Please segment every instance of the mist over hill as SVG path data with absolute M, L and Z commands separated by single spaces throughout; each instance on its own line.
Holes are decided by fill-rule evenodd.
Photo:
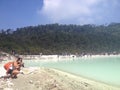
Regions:
M 83 53 L 88 54 L 92 54 L 111 53 L 120 53 L 120 23 L 112 23 L 108 25 L 100 25 L 98 26 L 89 24 L 87 25 L 71 25 L 73 24 L 67 25 L 56 24 L 58 23 L 54 24 L 50 24 L 34 26 L 29 26 L 21 28 L 17 28 L 14 32 L 12 29 L 2 30 L 0 32 L 0 50 L 3 51 L 10 53 L 13 51 L 18 54 L 41 54 L 39 53 L 48 54 L 61 54 L 65 53 L 70 54 L 81 54 Z

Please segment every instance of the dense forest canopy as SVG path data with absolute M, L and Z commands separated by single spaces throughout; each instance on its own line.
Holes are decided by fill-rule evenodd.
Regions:
M 66 54 L 64 53 L 71 54 L 92 54 L 111 53 L 120 53 L 120 23 L 112 23 L 108 25 L 100 25 L 98 26 L 89 24 L 87 25 L 62 25 L 55 23 L 57 24 L 50 24 L 34 26 L 30 26 L 21 28 L 17 28 L 17 29 L 13 31 L 12 29 L 2 30 L 0 30 L 0 50 L 2 51 L 9 52 L 13 51 L 18 54 L 41 54 L 39 53 L 48 54 Z

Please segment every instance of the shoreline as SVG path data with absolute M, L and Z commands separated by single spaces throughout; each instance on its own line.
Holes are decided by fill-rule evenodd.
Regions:
M 82 76 L 71 73 L 60 70 L 51 68 L 51 70 L 53 70 L 59 73 L 65 74 L 69 76 L 74 78 L 79 81 L 79 80 L 84 81 L 87 83 L 92 84 L 95 88 L 97 84 L 98 86 L 97 87 L 101 86 L 99 87 L 103 88 L 102 90 L 107 90 L 107 89 L 103 89 L 105 88 L 110 88 L 110 90 L 120 90 L 120 87 L 118 86 L 113 85 L 106 83 L 100 81 L 94 80 L 93 79 Z
M 52 87 L 53 87 L 55 84 L 55 88 L 58 88 L 56 89 L 55 90 L 59 90 L 61 88 L 63 90 L 67 90 L 65 89 L 72 90 L 73 90 L 74 87 L 74 90 L 120 90 L 120 88 L 112 86 L 99 82 L 92 80 L 82 77 L 74 75 L 70 73 L 55 69 L 51 68 L 34 68 L 30 67 L 32 68 L 27 68 L 26 76 L 27 74 L 29 78 L 29 75 L 34 78 L 38 76 L 34 75 L 35 74 L 41 75 L 40 76 L 40 78 L 47 80 L 47 82 L 48 88 L 50 88 L 52 86 L 50 85 L 48 84 L 52 83 L 53 86 Z M 46 81 L 43 80 L 39 81 L 46 84 Z M 40 89 L 43 90 L 49 90 L 50 89 L 44 89 Z M 31 77 L 31 81 L 35 82 L 32 79 Z M 43 86 L 45 85 L 41 85 L 41 87 Z M 18 78 L 19 80 L 20 75 Z M 55 89 L 51 89 L 50 90 L 53 90 Z M 40 72 L 40 74 L 37 73 Z M 15 79 L 14 81 L 16 81 Z M 44 76 L 45 75 L 47 76 Z
M 91 78 L 84 76 L 73 73 L 62 70 L 54 68 L 49 68 L 56 71 L 65 73 L 71 75 L 75 77 L 81 78 L 91 81 L 101 84 L 108 86 L 119 88 L 120 88 L 120 86 L 119 85 L 115 85 L 114 83 L 114 85 L 112 84 L 106 83 L 102 81 L 101 81 Z
M 72 90 L 120 90 L 120 88 L 118 87 L 113 86 L 109 85 L 86 78 L 79 76 L 77 76 L 73 74 L 59 70 L 51 68 L 38 67 L 34 68 L 36 67 L 31 67 L 27 68 L 23 68 L 22 70 L 24 74 L 19 74 L 17 79 L 11 79 L 5 82 L 4 81 L 4 79 L 2 82 L 6 83 L 7 83 L 6 87 L 4 87 L 4 88 L 11 88 L 6 90 L 28 90 L 26 89 L 33 90 L 67 90 L 65 89 Z M 11 83 L 11 86 L 9 86 L 9 83 Z M 0 86 L 0 88 L 3 88 L 3 87 L 1 87 L 1 84 Z M 0 84 L 2 83 L 1 82 L 0 80 Z

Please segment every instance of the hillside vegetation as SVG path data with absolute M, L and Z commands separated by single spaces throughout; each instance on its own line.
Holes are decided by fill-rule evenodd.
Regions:
M 67 54 L 65 53 L 72 54 L 92 54 L 111 53 L 120 53 L 120 23 L 111 23 L 113 24 L 105 25 L 98 25 L 100 26 L 92 25 L 69 25 L 51 24 L 42 25 L 34 26 L 30 26 L 22 28 L 17 28 L 17 29 L 13 31 L 12 29 L 2 30 L 0 32 L 0 50 L 2 51 L 9 52 L 14 51 L 15 53 L 22 54 L 41 54 L 39 53 L 48 54 Z

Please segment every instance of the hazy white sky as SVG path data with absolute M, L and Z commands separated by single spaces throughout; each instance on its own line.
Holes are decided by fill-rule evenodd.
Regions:
M 70 23 L 81 24 L 87 24 L 91 23 L 98 24 L 113 22 L 119 22 L 120 18 L 119 18 L 120 13 L 119 12 L 120 4 L 120 0 L 44 0 L 43 3 L 43 5 L 42 10 L 38 11 L 41 13 L 39 14 L 42 14 L 47 17 L 47 18 L 51 20 L 51 22 Z M 117 15 L 118 13 L 119 15 Z

